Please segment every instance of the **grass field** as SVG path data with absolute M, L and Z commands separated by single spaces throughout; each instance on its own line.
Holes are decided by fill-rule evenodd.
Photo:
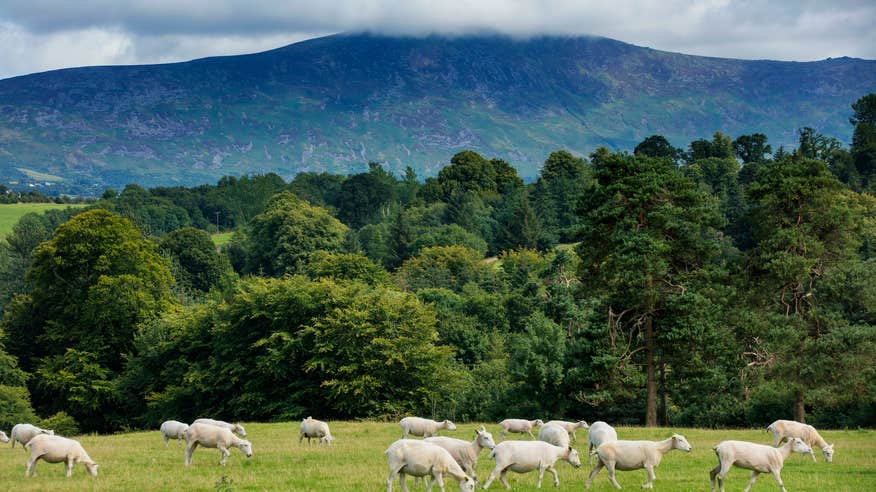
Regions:
M 15 223 L 24 215 L 30 212 L 35 212 L 39 213 L 52 209 L 61 209 L 69 207 L 80 207 L 85 205 L 78 205 L 46 203 L 17 203 L 15 204 L 0 204 L 0 238 L 5 237 L 12 229 Z
M 253 444 L 253 457 L 248 459 L 235 448 L 226 467 L 218 466 L 218 450 L 197 448 L 191 468 L 183 466 L 183 446 L 173 443 L 165 450 L 159 431 L 102 436 L 83 436 L 79 438 L 90 455 L 100 466 L 98 477 L 88 476 L 83 465 L 77 465 L 72 478 L 65 478 L 63 465 L 38 462 L 38 477 L 25 478 L 24 469 L 28 454 L 20 449 L 0 449 L 0 483 L 17 492 L 50 490 L 57 491 L 92 490 L 102 491 L 241 490 L 343 491 L 350 492 L 386 490 L 387 460 L 382 451 L 401 434 L 396 423 L 335 422 L 330 425 L 336 439 L 332 447 L 297 445 L 298 422 L 270 424 L 245 424 L 249 439 Z M 834 463 L 826 464 L 817 451 L 818 463 L 813 463 L 809 457 L 795 454 L 786 463 L 782 473 L 787 490 L 794 492 L 876 491 L 876 431 L 824 431 L 824 438 L 836 444 Z M 675 450 L 666 456 L 656 472 L 655 489 L 666 491 L 709 491 L 708 472 L 717 463 L 711 447 L 722 439 L 739 439 L 767 443 L 770 436 L 766 431 L 618 428 L 620 437 L 631 439 L 662 439 L 676 432 L 684 434 L 694 447 L 690 455 Z M 557 464 L 561 490 L 581 491 L 590 468 L 586 463 L 586 431 L 579 431 L 579 443 L 573 446 L 582 453 L 582 467 L 576 470 L 563 461 Z M 521 475 L 508 473 L 513 491 L 536 491 L 536 473 Z M 625 489 L 636 490 L 646 481 L 645 471 L 618 472 L 618 480 Z M 751 474 L 747 470 L 733 469 L 724 483 L 728 491 L 741 491 Z M 770 475 L 761 475 L 751 491 L 771 491 L 779 489 Z M 484 451 L 477 466 L 480 481 L 485 481 L 493 464 Z M 613 491 L 604 469 L 596 478 L 591 491 Z M 458 424 L 459 431 L 441 434 L 462 438 L 472 437 L 476 424 Z M 548 472 L 542 489 L 554 489 Z M 498 425 L 487 425 L 489 429 L 498 440 Z M 455 481 L 447 484 L 448 492 L 458 490 Z M 497 480 L 489 490 L 504 490 Z M 401 490 L 396 479 L 393 490 Z
M 234 232 L 223 232 L 221 233 L 216 233 L 211 236 L 214 243 L 218 247 L 222 247 L 230 241 L 233 236 Z

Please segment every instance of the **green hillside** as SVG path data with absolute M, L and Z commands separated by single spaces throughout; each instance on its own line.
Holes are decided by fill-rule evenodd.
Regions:
M 5 237 L 22 216 L 31 212 L 41 213 L 47 210 L 81 206 L 81 205 L 60 204 L 48 203 L 17 203 L 13 204 L 0 204 L 0 238 Z

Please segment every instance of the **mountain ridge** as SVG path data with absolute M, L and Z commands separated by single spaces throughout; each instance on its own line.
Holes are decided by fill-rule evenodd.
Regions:
M 135 182 L 146 186 L 207 183 L 229 174 L 277 172 L 288 179 L 298 171 L 358 172 L 370 160 L 382 161 L 396 173 L 409 164 L 422 176 L 434 174 L 455 153 L 466 148 L 509 161 L 524 176 L 534 176 L 549 151 L 564 148 L 583 155 L 600 145 L 629 150 L 644 137 L 658 132 L 680 146 L 718 130 L 733 134 L 766 132 L 774 146 L 794 143 L 796 129 L 805 125 L 848 142 L 850 103 L 876 88 L 876 61 L 843 57 L 804 62 L 729 59 L 678 54 L 597 37 L 539 37 L 520 40 L 502 36 L 398 37 L 359 33 L 320 37 L 253 54 L 210 57 L 167 64 L 82 67 L 0 79 L 0 177 L 19 177 L 23 169 L 59 176 L 66 182 L 96 188 Z

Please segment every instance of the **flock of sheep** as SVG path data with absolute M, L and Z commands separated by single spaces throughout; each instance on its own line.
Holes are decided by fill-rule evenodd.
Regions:
M 615 429 L 605 422 L 595 422 L 591 427 L 584 421 L 575 422 L 507 419 L 499 423 L 502 440 L 510 432 L 529 434 L 534 440 L 533 429 L 539 426 L 538 441 L 504 441 L 496 444 L 483 426 L 476 431 L 472 442 L 445 437 L 435 437 L 440 429 L 456 430 L 455 424 L 447 420 L 441 422 L 415 417 L 406 417 L 400 421 L 403 438 L 390 445 L 386 452 L 389 463 L 389 476 L 387 480 L 387 492 L 391 492 L 394 479 L 398 474 L 402 490 L 407 492 L 405 476 L 430 477 L 429 491 L 437 481 L 442 492 L 444 474 L 458 481 L 460 492 L 473 492 L 476 484 L 475 467 L 481 449 L 490 449 L 488 457 L 495 461 L 495 467 L 482 487 L 486 490 L 497 477 L 507 489 L 511 488 L 505 476 L 509 470 L 518 473 L 538 471 L 537 487 L 541 487 L 544 472 L 549 471 L 553 475 L 555 487 L 560 485 L 554 464 L 561 459 L 578 468 L 581 464 L 578 454 L 569 443 L 576 440 L 575 431 L 580 428 L 588 429 L 588 463 L 597 456 L 597 462 L 584 484 L 588 489 L 601 468 L 606 468 L 610 482 L 617 488 L 621 488 L 615 477 L 615 471 L 645 469 L 649 480 L 641 487 L 651 489 L 656 478 L 654 471 L 666 453 L 674 449 L 690 452 L 692 447 L 683 435 L 675 434 L 662 441 L 637 441 L 619 440 Z M 713 448 L 719 464 L 709 472 L 712 492 L 717 484 L 724 492 L 723 481 L 732 466 L 752 471 L 751 479 L 744 490 L 748 492 L 760 473 L 772 473 L 782 491 L 786 491 L 780 475 L 785 460 L 794 452 L 809 454 L 816 460 L 811 446 L 819 446 L 827 462 L 832 462 L 833 445 L 826 442 L 812 426 L 792 421 L 778 420 L 768 427 L 773 436 L 772 446 L 742 441 L 722 441 Z M 407 439 L 408 435 L 423 436 L 423 441 Z
M 438 435 L 439 430 L 457 430 L 449 419 L 441 422 L 417 417 L 406 417 L 401 420 L 402 438 L 391 444 L 385 452 L 389 463 L 387 492 L 391 492 L 394 479 L 398 474 L 402 490 L 407 492 L 406 475 L 421 478 L 430 477 L 429 490 L 437 483 L 443 492 L 445 475 L 457 480 L 461 492 L 473 492 L 476 485 L 475 465 L 483 449 L 490 449 L 488 457 L 495 461 L 495 466 L 483 486 L 486 490 L 497 477 L 508 490 L 507 472 L 525 473 L 537 470 L 540 489 L 545 470 L 552 473 L 555 487 L 560 485 L 554 465 L 560 458 L 576 468 L 582 466 L 578 454 L 569 443 L 576 441 L 576 429 L 588 429 L 588 464 L 596 455 L 597 461 L 585 483 L 587 489 L 602 468 L 606 468 L 610 482 L 617 488 L 621 488 L 615 477 L 615 471 L 646 469 L 649 481 L 641 487 L 651 489 L 656 478 L 654 471 L 666 453 L 674 449 L 690 452 L 692 447 L 683 435 L 675 434 L 662 441 L 640 441 L 619 440 L 614 428 L 601 420 L 589 426 L 584 420 L 578 422 L 507 419 L 500 422 L 502 443 L 496 444 L 484 426 L 476 429 L 472 442 Z M 809 454 L 815 462 L 812 446 L 818 446 L 827 462 L 831 462 L 834 450 L 812 426 L 788 420 L 777 420 L 767 428 L 773 435 L 773 446 L 741 441 L 723 441 L 713 447 L 719 464 L 709 472 L 713 492 L 717 483 L 723 492 L 723 481 L 732 466 L 753 471 L 750 480 L 744 491 L 748 491 L 760 473 L 771 473 L 783 491 L 785 490 L 780 474 L 785 460 L 794 452 Z M 73 465 L 83 463 L 89 474 L 96 476 L 98 467 L 78 441 L 54 435 L 53 431 L 26 424 L 16 424 L 9 437 L 0 430 L 0 442 L 21 443 L 31 454 L 26 466 L 26 476 L 35 475 L 35 463 L 41 459 L 49 463 L 65 463 L 67 477 L 71 476 Z M 166 421 L 159 427 L 166 447 L 171 439 L 186 440 L 184 463 L 190 466 L 193 452 L 198 446 L 219 449 L 222 457 L 219 464 L 224 465 L 230 455 L 230 448 L 238 448 L 248 457 L 252 456 L 251 442 L 234 435 L 247 436 L 242 425 L 201 418 L 189 425 L 175 420 Z M 299 441 L 315 439 L 328 445 L 334 440 L 327 423 L 308 417 L 300 422 Z M 508 433 L 526 433 L 534 440 L 504 441 Z M 408 439 L 409 435 L 423 437 L 423 440 Z M 537 441 L 532 430 L 539 427 Z

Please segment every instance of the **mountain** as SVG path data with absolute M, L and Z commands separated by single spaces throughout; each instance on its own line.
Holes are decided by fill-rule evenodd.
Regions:
M 850 104 L 866 93 L 876 91 L 876 61 L 843 58 L 804 63 L 710 58 L 665 52 L 598 37 L 541 37 L 522 40 L 499 36 L 435 37 L 394 37 L 366 34 L 342 34 L 309 40 L 258 54 L 209 58 L 173 64 L 65 69 L 0 80 L 0 180 L 30 179 L 99 190 L 135 182 L 144 186 L 211 183 L 221 176 L 274 171 L 287 179 L 300 171 L 360 172 L 369 160 L 380 161 L 396 173 L 409 164 L 422 176 L 434 174 L 456 152 L 467 148 L 512 162 L 524 177 L 534 176 L 549 152 L 561 148 L 585 155 L 600 145 L 629 150 L 647 135 L 662 134 L 678 147 L 719 130 L 730 135 L 765 132 L 774 146 L 796 144 L 796 129 L 805 125 L 846 142 L 851 138 Z

